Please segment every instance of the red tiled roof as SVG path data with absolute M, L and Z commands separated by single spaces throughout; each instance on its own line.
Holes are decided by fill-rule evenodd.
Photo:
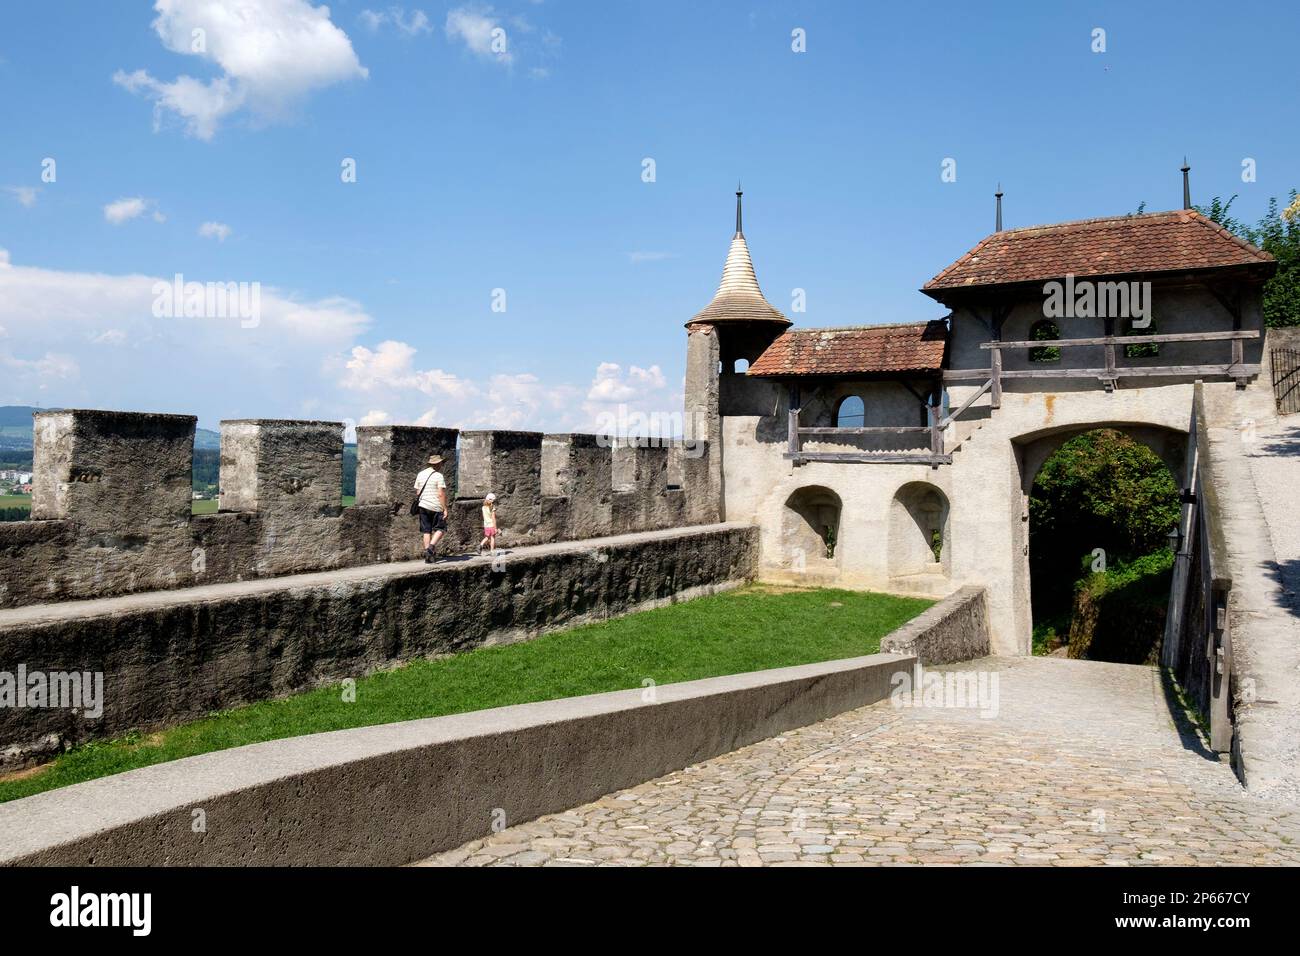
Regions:
M 927 283 L 921 291 L 933 295 L 945 290 L 1059 279 L 1070 273 L 1076 276 L 1105 276 L 1168 271 L 1188 271 L 1274 262 L 1273 257 L 1191 209 L 1086 220 L 995 232 Z
M 751 365 L 746 374 L 759 377 L 820 376 L 872 373 L 935 371 L 941 369 L 947 338 L 947 327 L 943 320 L 923 323 L 819 329 L 789 329 L 774 341 Z

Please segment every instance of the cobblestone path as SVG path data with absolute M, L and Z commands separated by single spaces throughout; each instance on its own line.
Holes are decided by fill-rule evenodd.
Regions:
M 428 859 L 420 865 L 676 865 L 1049 864 L 1053 865 L 1300 864 L 1300 807 L 1246 797 L 1227 764 L 1206 753 L 1193 733 L 1174 724 L 1157 671 L 1151 668 L 1048 658 L 989 658 L 950 669 L 990 671 L 998 676 L 997 716 L 981 717 L 976 710 L 896 707 L 887 702 L 849 712 L 640 785 L 563 813 L 550 815 Z

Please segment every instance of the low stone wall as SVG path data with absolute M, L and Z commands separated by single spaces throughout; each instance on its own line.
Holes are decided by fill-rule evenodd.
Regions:
M 569 808 L 798 727 L 888 698 L 896 674 L 913 672 L 916 659 L 891 653 L 661 686 L 651 703 L 636 689 L 274 741 L 153 766 L 0 805 L 0 865 L 397 865 L 409 863 L 490 834 L 495 825 L 512 825 Z
M 285 695 L 346 676 L 355 678 L 400 661 L 467 650 L 482 645 L 529 638 L 551 629 L 606 618 L 707 592 L 751 579 L 757 561 L 757 529 L 739 525 L 715 525 L 523 548 L 493 562 L 483 557 L 441 564 L 403 563 L 0 611 L 0 671 L 103 673 L 103 715 L 92 721 L 62 709 L 0 707 L 0 765 L 15 766 L 85 740 L 170 725 L 214 710 Z
M 985 589 L 977 586 L 965 586 L 884 638 L 881 643 L 881 651 L 915 656 L 926 666 L 954 663 L 986 656 L 990 653 L 990 636 Z

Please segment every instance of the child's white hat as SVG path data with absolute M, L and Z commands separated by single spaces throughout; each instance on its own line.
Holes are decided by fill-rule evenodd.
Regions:
M 492 502 L 496 500 L 497 496 L 493 493 L 488 493 L 485 498 L 485 501 Z

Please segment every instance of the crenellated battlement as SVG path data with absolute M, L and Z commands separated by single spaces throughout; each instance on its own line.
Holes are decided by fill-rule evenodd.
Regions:
M 407 513 L 416 475 L 435 452 L 446 458 L 442 470 L 452 495 L 445 554 L 471 550 L 480 538 L 483 496 L 495 492 L 501 547 L 509 547 L 714 522 L 720 508 L 707 483 L 709 448 L 706 442 L 614 443 L 602 436 L 497 430 L 475 431 L 399 425 L 357 427 L 357 504 L 345 509 L 342 503 L 343 424 L 339 422 L 255 419 L 221 421 L 219 512 L 209 515 L 190 514 L 195 417 L 93 410 L 68 410 L 35 414 L 32 521 L 0 523 L 0 608 L 255 578 L 418 558 L 420 541 L 415 519 Z

